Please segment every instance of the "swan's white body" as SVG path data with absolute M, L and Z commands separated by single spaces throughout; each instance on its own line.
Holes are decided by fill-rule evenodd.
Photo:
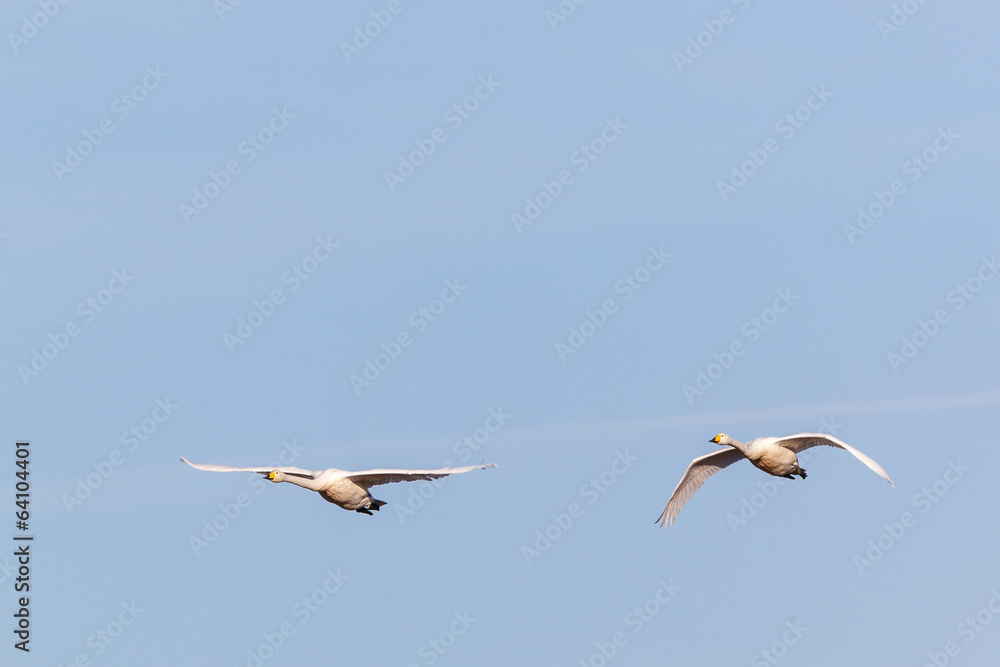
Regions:
M 453 468 L 429 470 L 376 469 L 354 472 L 332 468 L 324 470 L 314 471 L 289 466 L 240 468 L 220 465 L 193 463 L 181 456 L 182 461 L 199 470 L 222 472 L 248 472 L 261 474 L 275 483 L 286 482 L 318 492 L 324 499 L 345 509 L 371 515 L 371 510 L 378 511 L 385 502 L 373 498 L 368 489 L 373 486 L 397 482 L 431 480 L 479 469 L 497 467 L 495 463 Z
M 815 433 L 801 433 L 784 437 L 762 437 L 743 443 L 732 438 L 726 434 L 718 434 L 710 441 L 727 447 L 722 450 L 696 458 L 691 462 L 671 496 L 666 507 L 658 520 L 660 526 L 669 527 L 687 501 L 711 475 L 740 460 L 747 459 L 758 468 L 772 475 L 791 479 L 793 475 L 799 475 L 802 479 L 806 478 L 805 470 L 800 468 L 796 454 L 812 447 L 823 445 L 836 447 L 846 450 L 894 486 L 884 469 L 875 461 L 858 450 L 831 435 Z

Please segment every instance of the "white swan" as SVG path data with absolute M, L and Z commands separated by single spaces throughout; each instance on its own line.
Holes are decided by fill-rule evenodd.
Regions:
M 345 509 L 372 515 L 371 509 L 377 511 L 387 502 L 374 499 L 369 492 L 370 486 L 407 481 L 431 480 L 479 469 L 498 467 L 496 463 L 431 470 L 375 469 L 355 472 L 345 471 L 333 468 L 317 471 L 311 471 L 296 467 L 258 467 L 242 468 L 219 465 L 193 463 L 181 456 L 183 462 L 199 470 L 222 472 L 250 472 L 260 474 L 274 483 L 287 482 L 319 492 L 324 499 Z
M 740 460 L 747 459 L 758 468 L 772 475 L 792 479 L 794 474 L 806 479 L 806 471 L 800 468 L 796 454 L 812 447 L 823 445 L 836 447 L 846 450 L 894 486 L 884 469 L 875 461 L 858 450 L 831 435 L 816 433 L 801 433 L 784 437 L 762 437 L 743 443 L 732 438 L 721 432 L 710 441 L 728 448 L 696 458 L 690 464 L 672 494 L 658 522 L 661 526 L 669 527 L 687 501 L 711 475 Z

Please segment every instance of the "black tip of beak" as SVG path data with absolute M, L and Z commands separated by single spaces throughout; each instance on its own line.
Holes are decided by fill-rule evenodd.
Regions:
M 717 439 L 713 438 L 709 440 L 709 442 L 714 443 L 717 441 L 715 440 Z

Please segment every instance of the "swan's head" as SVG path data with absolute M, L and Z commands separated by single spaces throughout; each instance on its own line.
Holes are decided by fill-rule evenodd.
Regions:
M 721 445 L 731 445 L 731 440 L 730 436 L 724 433 L 720 433 L 713 437 L 710 442 Z
M 276 470 L 270 472 L 267 477 L 270 481 L 277 483 L 285 481 L 285 474 L 281 471 Z

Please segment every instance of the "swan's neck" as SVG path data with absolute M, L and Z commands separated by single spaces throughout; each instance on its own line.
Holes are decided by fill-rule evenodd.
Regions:
M 293 474 L 285 473 L 283 482 L 288 483 L 312 490 L 318 490 L 319 485 L 316 480 L 297 476 Z
M 744 443 L 734 439 L 730 438 L 726 444 L 730 445 L 738 450 L 746 457 L 748 453 L 748 448 Z

